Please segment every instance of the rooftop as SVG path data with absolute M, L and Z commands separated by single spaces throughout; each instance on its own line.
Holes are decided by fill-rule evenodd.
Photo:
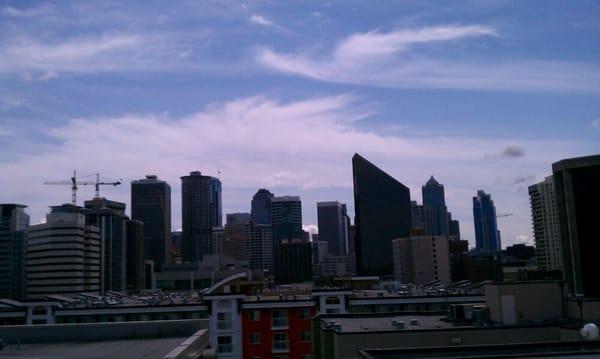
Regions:
M 339 316 L 327 318 L 323 318 L 321 322 L 332 326 L 333 329 L 340 333 L 354 333 L 405 330 L 403 331 L 424 330 L 452 328 L 460 327 L 453 323 L 444 321 L 445 316 L 435 315 L 412 315 L 382 316 L 380 317 L 371 315 L 367 316 L 355 315 L 357 316 Z M 404 329 L 398 329 L 394 324 L 398 322 L 404 322 Z M 338 328 L 333 328 L 334 324 L 339 324 Z M 464 325 L 463 327 L 473 327 L 470 325 Z
M 188 338 L 186 337 L 181 337 L 177 338 L 161 338 L 88 342 L 37 343 L 31 344 L 11 345 L 7 345 L 1 353 L 2 358 L 86 358 L 90 359 L 99 358 L 146 358 L 144 359 L 162 358 L 172 350 Z

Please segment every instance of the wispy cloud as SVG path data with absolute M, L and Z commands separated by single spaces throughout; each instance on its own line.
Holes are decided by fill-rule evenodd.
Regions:
M 49 6 L 42 6 L 30 8 L 19 8 L 11 6 L 6 6 L 1 8 L 0 9 L 0 15 L 4 17 L 22 19 L 28 19 L 32 18 L 37 17 L 51 13 L 53 9 Z
M 443 45 L 451 45 L 455 42 L 479 39 L 481 41 L 499 36 L 495 29 L 480 25 L 464 26 L 438 26 L 388 32 L 373 31 L 353 34 L 341 40 L 324 56 L 320 55 L 324 51 L 311 51 L 291 53 L 281 53 L 269 48 L 262 48 L 258 50 L 255 57 L 257 62 L 270 69 L 284 73 L 301 76 L 323 81 L 387 87 L 410 88 L 441 88 L 528 91 L 579 91 L 600 92 L 600 69 L 597 65 L 529 60 L 505 61 L 496 58 L 452 60 L 439 56 L 434 56 L 418 49 L 417 45 L 432 47 Z
M 273 22 L 262 15 L 254 14 L 250 16 L 249 21 L 252 23 L 264 26 L 272 26 L 273 24 Z
M 525 156 L 525 151 L 523 147 L 517 144 L 512 144 L 505 147 L 500 154 L 501 157 L 506 158 L 519 158 Z

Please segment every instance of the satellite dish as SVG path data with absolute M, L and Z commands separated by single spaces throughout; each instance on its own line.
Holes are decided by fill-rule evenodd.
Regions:
M 590 341 L 598 340 L 600 338 L 599 329 L 596 325 L 592 323 L 589 323 L 584 325 L 580 332 L 581 337 L 585 340 Z

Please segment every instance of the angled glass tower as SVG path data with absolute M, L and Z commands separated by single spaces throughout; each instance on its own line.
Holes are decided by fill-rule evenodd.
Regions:
M 437 181 L 432 175 L 424 187 L 422 186 L 423 205 L 430 208 L 432 213 L 432 222 L 431 235 L 442 235 L 447 236 L 449 232 L 448 223 L 448 213 L 445 200 L 444 186 Z
M 483 254 L 489 254 L 497 252 L 501 250 L 500 236 L 497 228 L 496 211 L 491 195 L 479 189 L 477 196 L 473 197 L 473 208 L 476 243 L 476 248 Z
M 553 178 L 555 189 L 558 212 L 561 242 L 563 254 L 565 278 L 569 285 L 569 290 L 572 295 L 590 297 L 600 297 L 600 282 L 598 278 L 598 253 L 600 253 L 600 155 L 565 159 L 553 164 Z
M 353 170 L 354 196 L 356 217 L 355 222 L 356 231 L 355 238 L 355 249 L 357 265 L 357 271 L 359 275 L 384 275 L 393 273 L 392 240 L 409 236 L 412 223 L 410 189 L 356 153 L 352 158 Z

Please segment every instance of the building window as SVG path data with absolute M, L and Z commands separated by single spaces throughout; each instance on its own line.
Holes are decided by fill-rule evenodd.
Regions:
M 310 308 L 302 308 L 301 311 L 300 315 L 301 319 L 306 319 L 310 318 Z
M 312 355 L 308 354 L 304 354 L 300 357 L 303 359 L 312 359 Z
M 287 311 L 285 310 L 273 310 L 272 317 L 272 327 L 286 327 L 288 326 L 288 322 Z
M 304 331 L 300 333 L 300 341 L 303 342 L 310 342 L 312 338 L 311 332 L 309 331 Z
M 231 307 L 231 303 L 230 301 L 222 300 L 217 303 L 217 308 L 222 309 L 230 309 Z
M 260 341 L 261 337 L 260 333 L 251 333 L 249 336 L 249 343 L 252 344 L 260 344 Z
M 47 313 L 47 309 L 44 307 L 34 307 L 32 311 L 32 314 L 35 315 L 46 315 Z
M 249 313 L 249 317 L 250 321 L 259 321 L 260 319 L 260 311 L 256 310 L 251 310 Z
M 272 348 L 274 352 L 277 351 L 288 351 L 289 346 L 288 337 L 287 333 L 274 333 L 273 336 L 273 344 Z
M 231 336 L 220 336 L 218 337 L 218 341 L 217 352 L 220 353 L 230 353 L 233 351 L 232 338 Z
M 339 305 L 340 303 L 340 298 L 338 297 L 331 296 L 326 298 L 326 305 Z
M 230 313 L 217 313 L 217 329 L 220 330 L 228 330 L 232 328 L 232 314 Z

